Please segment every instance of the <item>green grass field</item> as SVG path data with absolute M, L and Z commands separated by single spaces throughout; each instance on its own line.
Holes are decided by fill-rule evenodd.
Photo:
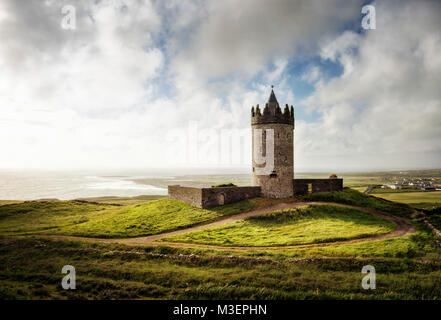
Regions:
M 362 186 L 360 187 L 350 187 L 350 188 L 359 192 L 362 193 L 369 187 L 365 186 Z
M 408 204 L 413 207 L 417 209 L 424 209 L 429 210 L 441 207 L 441 191 L 431 191 L 429 192 L 409 192 L 401 193 L 403 192 L 390 193 L 374 194 L 374 196 L 391 201 Z
M 246 200 L 208 210 L 200 209 L 181 202 L 167 199 L 161 199 L 125 206 L 74 201 L 33 201 L 0 206 L 0 235 L 52 234 L 75 235 L 79 236 L 108 238 L 144 236 L 191 226 L 213 220 L 220 217 L 252 210 L 266 204 L 269 200 L 261 199 Z
M 363 194 L 355 190 L 346 187 L 342 191 L 324 192 L 316 193 L 303 197 L 303 200 L 308 201 L 327 201 L 346 204 L 350 205 L 370 208 L 390 213 L 402 217 L 409 217 L 414 211 L 412 208 L 405 204 L 389 201 L 381 198 Z
M 102 197 L 98 197 L 80 198 L 76 200 L 79 200 L 96 203 L 105 204 L 128 205 L 133 205 L 147 202 L 148 201 L 154 200 L 165 199 L 168 197 L 166 196 L 154 195 L 141 195 L 143 196 L 127 197 L 108 196 Z
M 441 205 L 441 191 L 434 191 L 432 192 L 407 192 L 401 193 L 403 192 L 391 193 L 383 193 L 375 194 L 375 196 L 392 201 L 397 202 L 409 204 L 418 203 L 437 203 Z
M 0 239 L 0 299 L 441 299 L 441 256 L 432 248 L 418 248 L 418 240 L 412 240 L 416 249 L 410 257 L 385 257 L 386 253 L 393 254 L 396 247 L 384 247 L 381 243 L 371 244 L 370 250 L 377 250 L 379 257 L 360 258 L 346 254 L 342 257 L 338 247 L 332 248 L 332 257 L 304 258 L 301 251 L 272 256 L 263 251 L 240 256 L 231 252 L 222 252 L 161 247 L 147 248 L 65 241 L 54 241 L 35 239 Z M 368 264 L 375 266 L 377 275 L 377 287 L 374 291 L 361 289 L 362 267 Z M 61 268 L 67 264 L 75 266 L 77 275 L 76 290 L 63 290 L 60 285 L 62 277 Z
M 95 198 L 93 203 L 73 201 L 60 201 L 0 203 L 0 299 L 441 299 L 441 249 L 436 245 L 433 233 L 417 220 L 423 213 L 417 213 L 409 205 L 362 194 L 346 187 L 343 191 L 319 193 L 304 197 L 304 201 L 327 201 L 371 208 L 404 218 L 415 225 L 417 232 L 405 237 L 326 246 L 304 247 L 273 247 L 296 241 L 320 242 L 340 238 L 359 237 L 366 233 L 378 234 L 391 229 L 390 223 L 359 211 L 331 206 L 313 206 L 283 213 L 279 212 L 238 222 L 242 227 L 229 226 L 233 232 L 226 236 L 214 235 L 218 242 L 234 241 L 252 246 L 259 243 L 270 246 L 236 250 L 224 247 L 216 249 L 163 246 L 134 246 L 76 241 L 42 239 L 40 234 L 74 234 L 92 237 L 130 237 L 178 229 L 215 220 L 220 217 L 247 211 L 278 202 L 266 199 L 255 199 L 209 210 L 203 210 L 165 199 L 155 200 L 148 198 Z M 61 289 L 62 267 L 68 264 L 75 266 L 77 277 L 77 290 L 65 290 Z M 377 272 L 377 290 L 367 290 L 361 288 L 362 266 L 372 264 Z M 440 219 L 439 211 L 432 211 L 433 219 Z M 300 224 L 309 229 L 301 230 Z
M 380 187 L 376 187 L 375 189 L 374 187 L 370 193 L 371 194 L 376 194 L 395 193 L 406 193 L 425 192 L 431 192 L 418 189 L 412 188 L 393 189 L 384 188 L 386 189 L 384 189 Z
M 0 206 L 11 204 L 21 203 L 22 201 L 6 200 L 0 200 Z
M 133 237 L 149 235 L 179 229 L 214 220 L 220 217 L 251 210 L 257 208 L 260 203 L 259 199 L 247 200 L 207 210 L 194 207 L 182 202 L 167 199 L 163 199 L 128 207 L 109 213 L 106 217 L 85 222 L 85 223 L 74 225 L 58 230 L 57 233 L 84 236 L 114 238 L 117 237 Z
M 30 202 L 14 203 L 0 206 L 0 235 L 11 235 L 52 232 L 61 228 L 76 224 L 80 224 L 93 219 L 98 219 L 103 216 L 103 212 L 112 212 L 118 209 L 118 207 L 107 205 L 101 205 L 85 203 L 73 201 L 28 201 Z
M 338 240 L 359 238 L 386 233 L 393 231 L 396 225 L 386 220 L 354 209 L 331 206 L 309 206 L 281 211 L 253 217 L 227 225 L 162 239 L 163 241 L 193 243 L 226 246 L 284 246 L 315 243 L 338 241 Z

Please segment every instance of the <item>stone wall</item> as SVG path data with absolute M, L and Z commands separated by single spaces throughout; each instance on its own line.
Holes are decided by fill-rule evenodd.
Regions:
M 202 207 L 202 188 L 184 187 L 177 185 L 169 185 L 168 188 L 168 195 L 169 199 L 181 201 L 185 202 L 193 206 Z
M 310 193 L 332 191 L 338 191 L 343 189 L 343 179 L 339 178 L 330 178 L 328 179 L 294 179 L 293 182 L 294 195 L 302 195 Z M 309 191 L 309 184 L 312 187 Z
M 248 186 L 246 187 L 228 187 L 206 188 L 202 188 L 202 207 L 204 208 L 226 204 L 236 202 L 241 200 L 253 198 L 261 196 L 261 187 L 257 186 Z
M 182 201 L 197 207 L 206 208 L 231 203 L 246 199 L 258 197 L 261 195 L 261 188 L 253 186 L 249 187 L 227 187 L 205 188 L 197 188 L 177 186 L 169 186 L 168 189 L 169 198 L 175 200 Z

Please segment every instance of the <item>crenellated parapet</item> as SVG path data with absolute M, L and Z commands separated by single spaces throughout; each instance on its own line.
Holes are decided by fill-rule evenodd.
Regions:
M 265 124 L 274 123 L 289 124 L 294 125 L 294 110 L 293 106 L 289 107 L 286 103 L 285 109 L 284 107 L 283 113 L 278 103 L 277 102 L 273 108 L 267 103 L 264 108 L 262 112 L 258 104 L 255 109 L 254 106 L 251 109 L 251 125 L 258 124 Z

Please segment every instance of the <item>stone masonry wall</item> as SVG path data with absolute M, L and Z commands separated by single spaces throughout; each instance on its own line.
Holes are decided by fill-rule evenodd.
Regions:
M 282 198 L 291 197 L 293 194 L 293 187 L 292 180 L 294 177 L 294 157 L 293 142 L 294 128 L 292 124 L 277 124 L 256 124 L 252 126 L 252 140 L 253 160 L 252 164 L 253 168 L 253 184 L 262 187 L 262 194 L 264 197 L 275 198 Z M 269 130 L 273 130 L 274 136 L 274 162 L 273 171 L 268 172 L 265 174 L 258 174 L 258 167 L 261 167 L 256 162 L 255 156 L 255 152 L 254 152 L 258 145 L 255 139 L 255 129 Z M 266 154 L 266 139 L 261 138 L 264 157 Z
M 200 188 L 186 187 L 182 187 L 178 185 L 169 185 L 168 188 L 168 195 L 169 199 L 181 201 L 185 202 L 193 206 L 202 207 L 202 191 Z
M 253 198 L 261 196 L 261 187 L 255 186 L 250 186 L 248 187 L 228 187 L 206 188 L 202 188 L 202 207 L 205 208 L 236 202 L 241 200 Z
M 294 195 L 301 195 L 308 194 L 308 185 L 311 185 L 311 193 L 319 192 L 334 191 L 338 191 L 343 189 L 343 179 L 339 178 L 330 178 L 328 179 L 294 179 L 293 182 Z
M 177 186 L 169 186 L 168 189 L 169 198 L 175 200 L 182 201 L 194 206 L 201 208 L 206 208 L 231 203 L 246 199 L 258 197 L 261 195 L 261 187 L 228 187 L 206 188 L 197 188 Z

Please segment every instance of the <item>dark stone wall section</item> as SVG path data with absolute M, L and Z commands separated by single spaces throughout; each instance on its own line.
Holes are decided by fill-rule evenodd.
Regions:
M 200 208 L 207 208 L 231 203 L 246 199 L 259 197 L 263 194 L 260 186 L 234 187 L 201 188 L 187 187 L 176 185 L 173 186 L 168 186 L 168 194 L 170 199 L 181 201 Z M 329 179 L 294 179 L 293 182 L 294 196 L 299 195 L 304 195 L 310 193 L 343 190 L 343 179 L 337 178 L 331 178 Z
M 182 187 L 178 185 L 169 185 L 168 188 L 168 195 L 169 199 L 181 201 L 185 202 L 193 206 L 200 207 L 202 207 L 202 191 L 200 188 L 186 187 Z
M 310 193 L 322 192 L 333 191 L 338 191 L 343 189 L 343 179 L 339 178 L 331 178 L 327 179 L 294 179 L 293 182 L 294 195 L 304 195 Z M 310 184 L 310 189 L 309 187 Z
M 182 201 L 194 206 L 201 208 L 207 208 L 235 202 L 246 199 L 258 197 L 261 195 L 261 187 L 257 186 L 243 187 L 228 187 L 206 188 L 197 188 L 177 186 L 169 186 L 168 189 L 169 198 L 175 200 Z
M 202 207 L 205 208 L 236 202 L 241 200 L 259 197 L 261 194 L 261 186 L 250 186 L 248 187 L 229 187 L 207 188 L 202 188 Z

